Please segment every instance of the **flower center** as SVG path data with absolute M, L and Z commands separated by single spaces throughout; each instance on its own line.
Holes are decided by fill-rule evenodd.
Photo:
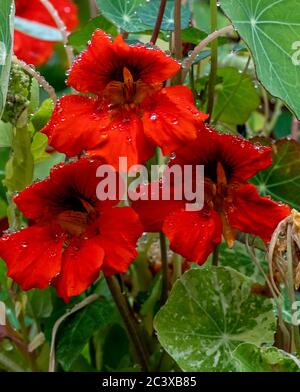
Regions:
M 221 162 L 217 162 L 215 177 L 215 181 L 209 178 L 206 178 L 205 183 L 205 201 L 209 204 L 211 208 L 215 209 L 219 214 L 221 218 L 223 227 L 223 235 L 229 247 L 232 247 L 236 236 L 236 230 L 230 226 L 226 212 L 225 205 L 226 199 L 228 202 L 228 190 L 229 186 L 228 181 L 228 176 Z
M 57 220 L 62 229 L 69 234 L 79 237 L 87 231 L 89 225 L 95 220 L 97 216 L 97 212 L 89 202 L 79 197 L 71 200 L 70 204 L 70 209 L 67 209 L 57 215 Z
M 132 74 L 128 68 L 124 66 L 123 71 L 123 81 L 113 81 L 109 83 L 106 87 L 104 91 L 104 99 L 110 104 L 114 106 L 121 106 L 128 110 L 132 109 L 141 103 L 146 97 L 151 96 L 155 92 L 162 88 L 162 83 L 151 84 L 147 84 L 140 80 L 135 81 Z

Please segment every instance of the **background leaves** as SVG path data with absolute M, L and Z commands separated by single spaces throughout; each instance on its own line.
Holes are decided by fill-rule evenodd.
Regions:
M 222 8 L 231 20 L 239 33 L 248 45 L 252 53 L 255 62 L 257 75 L 261 82 L 273 96 L 281 98 L 300 119 L 300 114 L 298 86 L 300 81 L 299 67 L 300 67 L 299 55 L 300 41 L 299 43 L 300 31 L 300 10 L 298 0 L 262 0 L 258 1 L 254 0 L 222 0 L 221 3 Z

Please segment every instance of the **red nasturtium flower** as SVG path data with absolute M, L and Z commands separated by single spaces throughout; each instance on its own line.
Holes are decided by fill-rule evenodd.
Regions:
M 212 129 L 203 127 L 199 132 L 197 140 L 177 150 L 175 159 L 171 161 L 169 165 L 204 165 L 205 181 L 204 180 L 205 196 L 204 208 L 200 211 L 185 211 L 186 201 L 136 201 L 133 205 L 147 231 L 163 231 L 169 239 L 171 249 L 192 261 L 203 263 L 221 240 L 222 234 L 229 246 L 233 245 L 238 230 L 256 235 L 268 242 L 278 223 L 290 213 L 290 208 L 284 204 L 273 201 L 267 197 L 260 196 L 255 186 L 247 181 L 253 176 L 272 164 L 271 147 L 258 146 L 237 136 L 226 134 L 219 134 Z M 143 190 L 150 192 L 151 184 Z
M 71 69 L 67 83 L 81 93 L 93 94 L 94 97 L 75 95 L 68 95 L 59 100 L 49 122 L 42 131 L 49 137 L 49 144 L 57 150 L 71 156 L 77 156 L 84 150 L 91 155 L 102 157 L 109 163 L 117 166 L 119 156 L 127 156 L 129 166 L 148 159 L 154 154 L 154 144 L 161 146 L 164 154 L 169 154 L 186 142 L 196 139 L 198 126 L 208 117 L 196 109 L 191 91 L 185 86 L 163 87 L 163 82 L 176 74 L 181 67 L 178 63 L 158 49 L 140 44 L 127 45 L 120 34 L 113 42 L 102 30 L 96 30 L 88 47 L 75 61 Z
M 37 66 L 46 63 L 53 53 L 54 42 L 42 40 L 32 37 L 17 30 L 14 31 L 14 52 L 17 57 L 27 63 Z M 16 16 L 53 27 L 57 27 L 54 21 L 50 14 L 39 0 L 15 0 Z M 59 15 L 64 22 L 68 30 L 71 31 L 78 26 L 77 7 L 72 0 L 50 0 L 50 1 L 57 11 Z
M 0 256 L 6 262 L 8 269 L 8 275 L 18 283 L 24 291 L 33 288 L 46 288 L 50 283 L 56 288 L 58 295 L 68 301 L 71 296 L 79 295 L 98 277 L 101 269 L 106 275 L 126 272 L 129 265 L 136 256 L 136 243 L 143 230 L 137 215 L 130 207 L 116 207 L 117 201 L 99 201 L 96 196 L 96 188 L 99 181 L 96 177 L 96 171 L 99 165 L 97 161 L 92 162 L 83 158 L 73 163 L 59 165 L 53 168 L 49 178 L 31 185 L 14 198 L 15 203 L 32 224 L 27 228 L 11 234 L 5 234 L 0 240 Z

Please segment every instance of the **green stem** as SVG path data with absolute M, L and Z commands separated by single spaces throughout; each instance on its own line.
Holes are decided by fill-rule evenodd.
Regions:
M 136 359 L 139 364 L 142 371 L 145 372 L 149 371 L 148 366 L 148 356 L 145 349 L 142 338 L 139 332 L 139 328 L 134 318 L 125 296 L 121 291 L 119 283 L 115 276 L 105 277 L 110 290 L 113 297 L 124 322 L 126 328 L 130 339 L 135 350 Z
M 216 38 L 211 44 L 211 70 L 209 79 L 208 90 L 208 103 L 207 112 L 211 118 L 213 112 L 214 102 L 215 86 L 217 73 L 218 57 L 218 39 Z M 217 4 L 217 0 L 210 0 L 211 25 L 211 34 L 217 30 L 217 11 L 218 9 Z
M 174 252 L 173 261 L 173 283 L 175 283 L 175 281 L 181 277 L 182 273 L 182 257 L 179 255 L 175 253 Z
M 213 252 L 212 263 L 213 266 L 218 266 L 219 256 L 219 245 L 217 245 L 214 250 Z
M 160 233 L 160 241 L 161 259 L 162 265 L 161 269 L 162 273 L 162 288 L 161 301 L 161 305 L 164 305 L 167 300 L 168 296 L 169 279 L 168 262 L 167 247 L 167 243 L 165 235 L 162 233 Z
M 183 56 L 182 49 L 181 27 L 181 0 L 175 0 L 174 17 L 174 52 L 175 58 L 179 61 L 181 61 Z M 182 84 L 182 69 L 180 69 L 173 79 L 172 82 L 173 85 L 178 85 Z
M 227 99 L 222 107 L 215 117 L 213 118 L 213 122 L 216 123 L 220 118 L 224 112 L 227 107 L 228 103 L 230 102 L 237 92 L 240 86 L 247 71 L 250 64 L 251 59 L 250 55 L 248 59 L 248 60 L 238 82 Z
M 155 45 L 156 42 L 158 37 L 162 22 L 166 6 L 167 0 L 161 0 L 160 6 L 156 22 L 152 35 L 151 40 L 150 39 L 151 44 Z

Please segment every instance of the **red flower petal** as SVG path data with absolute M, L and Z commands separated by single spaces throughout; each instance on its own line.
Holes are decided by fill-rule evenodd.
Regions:
M 253 144 L 252 142 L 233 135 L 219 135 L 219 150 L 221 151 L 222 159 L 226 164 L 232 168 L 232 178 L 236 178 L 240 180 L 245 181 L 254 176 L 258 172 L 266 168 L 272 164 L 272 148 Z
M 79 160 L 71 163 L 57 165 L 51 170 L 50 177 L 42 181 L 37 182 L 20 192 L 14 199 L 15 203 L 27 218 L 37 221 L 48 219 L 53 219 L 56 214 L 69 208 L 64 203 L 64 199 L 74 195 L 76 196 L 81 195 L 85 200 L 89 200 L 95 208 L 100 208 L 100 205 L 104 203 L 98 200 L 96 194 L 96 189 L 100 179 L 96 177 L 97 168 L 101 165 L 99 161 L 90 161 L 87 159 L 83 158 Z M 109 204 L 115 204 L 119 201 L 112 202 Z
M 176 150 L 188 142 L 196 139 L 197 135 L 197 129 L 207 117 L 207 115 L 200 113 L 194 105 L 192 93 L 187 87 L 181 86 L 177 86 L 163 89 L 147 100 L 143 104 L 144 113 L 143 120 L 145 134 L 158 145 L 162 148 L 163 153 L 166 155 Z
M 150 232 L 158 232 L 162 231 L 162 227 L 165 219 L 171 212 L 176 211 L 183 208 L 185 202 L 176 200 L 162 200 L 162 192 L 161 185 L 158 193 L 157 190 L 158 181 L 153 181 L 151 184 L 141 185 L 138 189 L 139 194 L 143 194 L 147 195 L 148 200 L 137 200 L 132 202 L 132 207 L 138 215 L 143 226 L 145 231 Z M 158 200 L 153 200 L 154 199 L 160 199 Z M 152 197 L 152 200 L 149 199 Z
M 41 0 L 16 0 L 16 15 L 26 19 L 42 23 L 51 26 L 56 27 L 56 23 L 51 15 L 40 1 Z M 72 0 L 51 0 L 50 1 L 57 11 L 59 15 L 63 21 L 66 25 L 67 29 L 70 31 L 77 27 L 78 23 L 77 11 L 77 7 Z
M 104 255 L 104 251 L 98 243 L 97 238 L 86 240 L 73 240 L 71 243 L 63 253 L 61 273 L 53 283 L 57 291 L 58 296 L 62 297 L 67 302 L 69 301 L 70 297 L 78 295 L 84 291 L 98 278 L 103 261 Z
M 105 252 L 103 270 L 106 275 L 111 275 L 117 273 L 123 273 L 127 271 L 130 264 L 137 256 L 136 247 L 137 240 L 143 232 L 143 228 L 136 213 L 129 207 L 113 208 L 103 212 L 99 219 L 100 234 L 98 238 L 98 242 Z
M 61 252 L 64 239 L 60 236 L 56 236 L 50 231 L 49 227 L 43 226 L 31 226 L 31 227 L 9 235 L 4 235 L 0 240 L 0 255 L 6 263 L 8 268 L 8 275 L 18 283 L 24 291 L 35 287 L 42 289 L 46 288 L 51 280 L 60 272 L 61 264 L 62 252 Z
M 31 37 L 16 30 L 14 33 L 14 52 L 17 57 L 22 60 L 29 64 L 32 64 L 36 66 L 39 66 L 47 62 L 52 55 L 53 51 L 53 42 L 44 41 Z
M 271 148 L 263 146 L 257 146 L 250 141 L 234 135 L 224 134 L 218 134 L 215 130 L 204 127 L 200 127 L 198 134 L 197 139 L 191 143 L 180 148 L 176 152 L 176 158 L 171 164 L 203 164 L 203 165 L 220 162 L 224 168 L 230 169 L 230 180 L 237 179 L 241 181 L 245 181 L 260 171 L 271 165 L 272 161 Z
M 177 62 L 165 55 L 162 51 L 150 48 L 140 45 L 130 46 L 124 42 L 121 36 L 116 37 L 115 42 L 111 42 L 108 36 L 101 30 L 96 30 L 89 45 L 87 50 L 78 57 L 73 66 L 68 80 L 68 84 L 83 93 L 93 93 L 101 95 L 103 90 L 112 80 L 123 81 L 123 71 L 124 67 L 128 68 L 134 77 L 135 81 L 139 79 L 146 83 L 153 83 L 162 82 L 168 79 L 177 73 L 180 67 Z
M 99 144 L 101 140 L 106 139 L 107 133 L 103 131 L 110 123 L 108 112 L 99 110 L 99 102 L 94 99 L 77 95 L 69 95 L 58 100 L 51 118 L 47 125 L 40 131 L 49 137 L 49 144 L 58 151 L 64 153 L 69 156 L 73 156 L 80 155 L 85 150 L 92 149 Z
M 107 139 L 102 142 L 95 150 L 89 150 L 88 155 L 92 157 L 99 157 L 104 159 L 108 163 L 112 165 L 118 170 L 119 164 L 119 157 L 127 157 L 128 167 L 145 161 L 154 155 L 154 144 L 146 138 L 143 129 L 143 125 L 139 117 L 133 113 L 121 111 L 117 118 L 114 119 L 104 131 L 107 135 Z
M 287 217 L 290 213 L 290 208 L 287 206 L 271 200 L 269 198 L 260 196 L 255 186 L 251 184 L 247 184 L 234 187 L 232 185 L 226 207 L 226 212 L 231 226 L 244 232 L 253 234 L 260 237 L 267 242 L 271 239 L 272 234 L 280 221 Z
M 210 253 L 214 250 L 215 246 L 221 242 L 222 236 L 222 224 L 219 216 L 215 211 L 205 209 L 198 212 L 190 212 L 182 210 L 169 214 L 166 219 L 163 226 L 163 231 L 170 240 L 170 248 L 175 252 L 183 256 L 190 261 L 193 261 L 202 264 L 205 262 Z

